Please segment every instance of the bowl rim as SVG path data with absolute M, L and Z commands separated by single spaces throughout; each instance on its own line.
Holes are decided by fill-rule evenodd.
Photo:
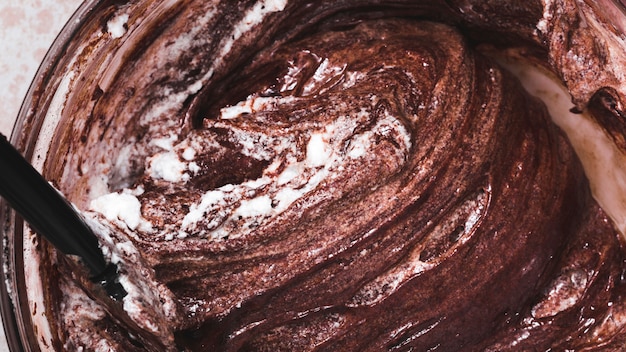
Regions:
M 22 246 L 23 236 L 23 221 L 9 206 L 4 200 L 0 197 L 0 235 L 2 239 L 0 243 L 0 262 L 2 269 L 0 284 L 0 311 L 6 342 L 10 351 L 40 351 L 41 349 L 33 328 L 28 302 L 21 302 L 21 296 L 19 292 L 26 289 L 23 275 L 19 275 L 16 271 L 23 271 L 23 267 L 19 268 L 15 263 L 19 256 L 23 260 L 23 250 Z M 54 82 L 53 78 L 72 40 L 86 22 L 103 6 L 111 0 L 84 0 L 69 18 L 53 41 L 35 73 L 20 107 L 17 117 L 13 126 L 9 140 L 29 161 L 33 157 L 35 141 L 41 128 L 41 124 L 34 124 L 37 110 L 45 107 L 40 99 L 44 89 L 55 89 L 59 84 Z

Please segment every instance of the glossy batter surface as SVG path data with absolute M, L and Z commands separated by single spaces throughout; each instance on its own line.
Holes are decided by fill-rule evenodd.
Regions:
M 552 124 L 544 104 L 526 94 L 517 79 L 482 54 L 455 26 L 401 16 L 397 7 L 385 12 L 374 6 L 348 16 L 318 9 L 310 17 L 324 13 L 330 18 L 275 41 L 251 35 L 241 23 L 256 23 L 252 14 L 276 11 L 269 7 L 248 7 L 232 35 L 206 42 L 200 54 L 192 48 L 174 62 L 163 52 L 176 47 L 167 31 L 178 31 L 185 22 L 175 22 L 107 87 L 101 86 L 90 102 L 93 126 L 84 127 L 69 151 L 75 155 L 65 176 L 91 192 L 90 209 L 115 232 L 110 249 L 130 283 L 144 281 L 123 305 L 130 319 L 122 322 L 88 297 L 98 297 L 84 281 L 63 279 L 59 290 L 49 293 L 64 303 L 50 307 L 63 348 L 110 346 L 122 351 L 149 349 L 160 350 L 357 351 L 579 349 L 595 345 L 617 350 L 624 341 L 623 254 L 618 234 L 591 196 L 584 173 L 563 134 Z M 214 30 L 237 14 L 215 6 L 217 15 L 206 20 Z M 446 13 L 443 4 L 433 8 L 417 6 L 411 17 Z M 104 179 L 110 193 L 94 191 L 93 179 Z M 59 272 L 70 271 L 74 264 L 59 258 Z M 210 84 L 196 85 L 191 77 L 209 77 Z M 109 149 L 92 147 L 105 140 Z M 228 54 L 243 57 L 230 63 Z M 95 159 L 102 164 L 87 167 Z

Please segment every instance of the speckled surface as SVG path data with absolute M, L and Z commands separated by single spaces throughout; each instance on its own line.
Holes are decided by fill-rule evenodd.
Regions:
M 0 134 L 10 135 L 11 131 L 22 101 L 41 61 L 44 57 L 46 52 L 63 26 L 82 1 L 78 0 L 0 0 L 0 107 Z M 4 329 L 0 329 L 0 352 L 9 351 L 5 341 Z
M 0 104 L 3 108 L 0 114 L 0 132 L 6 135 L 10 134 L 21 103 L 40 63 L 49 47 L 70 16 L 80 4 L 81 0 L 1 0 L 0 5 Z

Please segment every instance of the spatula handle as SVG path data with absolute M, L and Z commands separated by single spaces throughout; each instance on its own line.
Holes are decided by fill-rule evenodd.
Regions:
M 4 135 L 0 134 L 0 194 L 38 233 L 44 237 L 63 253 L 77 255 L 83 260 L 94 276 L 102 273 L 107 266 L 95 235 L 74 209 L 72 205 L 35 170 L 8 141 Z

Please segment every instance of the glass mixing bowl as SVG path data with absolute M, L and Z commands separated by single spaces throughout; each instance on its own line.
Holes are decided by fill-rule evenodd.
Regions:
M 114 0 L 87 0 L 79 8 L 61 32 L 45 57 L 25 98 L 10 140 L 22 153 L 47 179 L 51 180 L 80 208 L 87 203 L 86 189 L 90 186 L 64 175 L 64 165 L 53 162 L 57 157 L 67 152 L 66 144 L 69 140 L 80 137 L 75 132 L 87 124 L 103 123 L 80 113 L 88 110 L 90 106 L 81 106 L 76 109 L 66 107 L 75 104 L 90 104 L 91 99 L 84 95 L 93 94 L 93 85 L 100 85 L 105 89 L 147 32 L 157 28 L 169 11 L 173 11 L 178 2 L 174 0 L 153 4 L 147 1 L 136 7 L 135 13 L 143 13 L 139 23 L 132 13 L 130 18 L 120 14 L 119 10 L 127 6 L 126 1 Z M 3 278 L 0 282 L 0 299 L 4 326 L 11 351 L 36 351 L 45 349 L 51 340 L 50 332 L 44 328 L 46 317 L 42 308 L 45 303 L 42 286 L 50 283 L 53 278 L 43 277 L 26 269 L 25 263 L 36 261 L 41 249 L 40 239 L 31 233 L 20 218 L 8 206 L 4 201 L 0 201 L 1 245 Z M 612 23 L 616 33 L 626 34 L 626 20 L 621 3 L 610 1 L 589 2 L 608 23 Z M 114 40 L 128 33 L 132 33 L 123 40 Z M 626 51 L 626 46 L 615 49 Z

